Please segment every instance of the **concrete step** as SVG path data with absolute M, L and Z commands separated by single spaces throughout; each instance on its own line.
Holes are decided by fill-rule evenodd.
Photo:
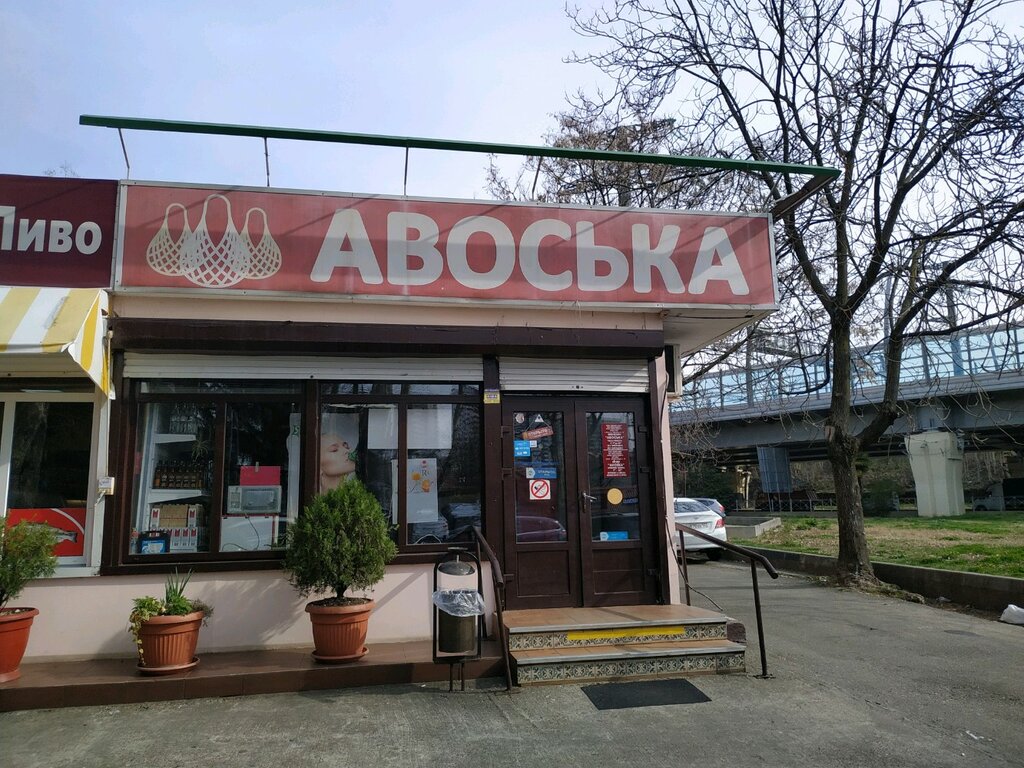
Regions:
M 691 640 L 684 642 L 653 642 L 610 644 L 568 648 L 539 648 L 512 652 L 519 685 L 551 683 L 680 677 L 703 674 L 744 673 L 745 669 L 743 645 L 722 639 L 718 640 Z
M 723 617 L 720 621 L 662 625 L 634 624 L 608 628 L 542 628 L 509 630 L 509 647 L 511 651 L 535 649 L 560 649 L 593 647 L 628 644 L 657 644 L 666 642 L 683 643 L 698 641 L 723 640 L 727 638 L 727 622 Z
M 511 651 L 548 648 L 574 648 L 598 646 L 671 642 L 682 643 L 697 641 L 727 639 L 729 618 L 720 614 L 687 606 L 633 606 L 606 608 L 554 609 L 505 612 L 505 623 L 509 633 L 509 647 Z

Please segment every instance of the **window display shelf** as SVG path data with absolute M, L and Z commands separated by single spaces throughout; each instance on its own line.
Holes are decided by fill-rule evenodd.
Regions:
M 197 435 L 185 433 L 158 433 L 153 435 L 153 444 L 162 444 L 188 442 L 193 442 L 197 439 Z
M 146 494 L 146 503 L 158 503 L 181 499 L 203 496 L 207 496 L 208 492 L 204 489 L 194 488 L 149 488 Z

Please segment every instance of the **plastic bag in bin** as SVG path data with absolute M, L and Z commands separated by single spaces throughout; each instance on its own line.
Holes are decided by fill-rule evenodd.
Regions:
M 436 607 L 447 614 L 459 617 L 479 616 L 484 614 L 486 609 L 482 595 L 477 590 L 467 589 L 456 589 L 454 590 L 438 590 L 433 593 L 433 602 Z

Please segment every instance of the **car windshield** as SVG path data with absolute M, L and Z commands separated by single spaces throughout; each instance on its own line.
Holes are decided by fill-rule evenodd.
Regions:
M 692 501 L 674 500 L 674 509 L 675 513 L 706 513 L 712 511 L 698 502 Z

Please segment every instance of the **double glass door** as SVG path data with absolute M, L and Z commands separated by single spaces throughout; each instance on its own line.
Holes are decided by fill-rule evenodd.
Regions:
M 654 522 L 650 520 L 645 416 L 642 399 L 601 400 L 521 397 L 506 399 L 503 410 L 503 467 L 506 557 L 512 578 L 507 599 L 511 608 L 584 606 L 651 602 L 654 595 Z

